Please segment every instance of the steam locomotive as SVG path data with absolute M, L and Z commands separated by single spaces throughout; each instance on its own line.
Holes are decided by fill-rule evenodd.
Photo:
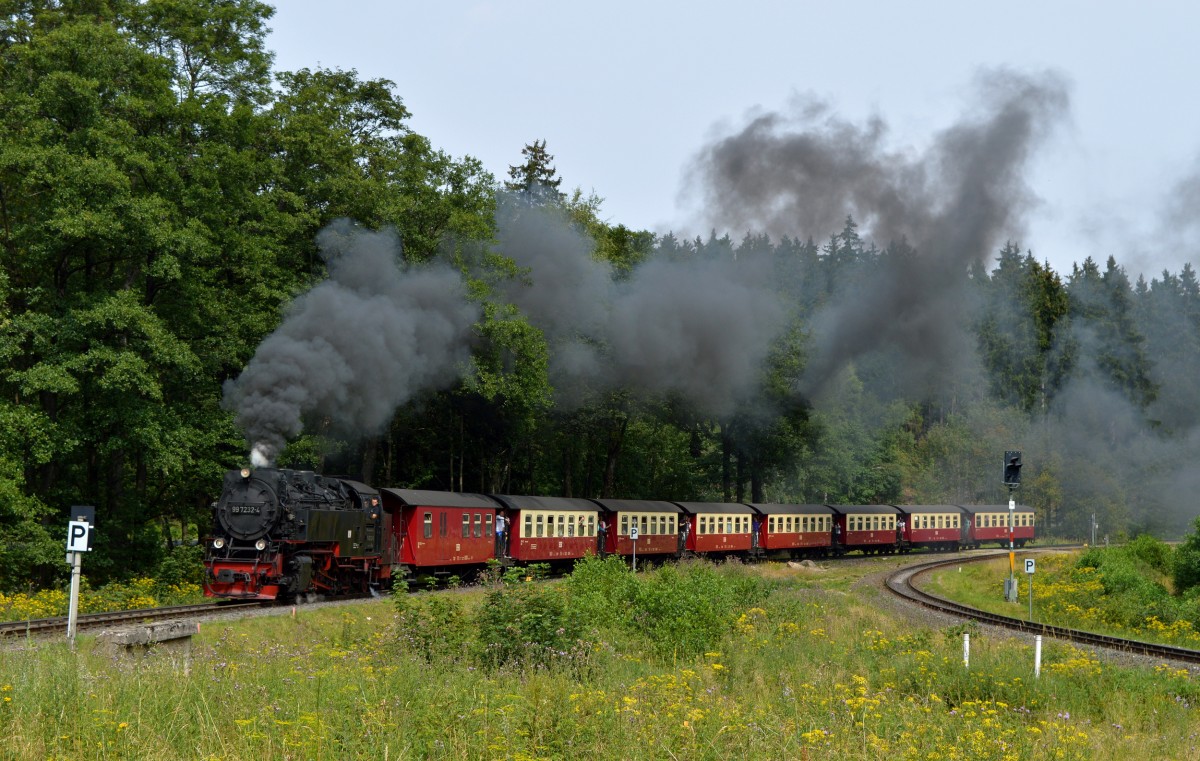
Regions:
M 312 472 L 266 468 L 226 472 L 221 497 L 213 505 L 213 533 L 206 550 L 206 595 L 228 598 L 289 599 L 318 590 L 335 596 L 379 587 L 390 576 L 391 566 L 380 562 L 384 528 L 378 491 L 364 484 L 350 480 L 320 476 Z
M 220 499 L 213 504 L 213 526 L 205 556 L 207 596 L 236 599 L 282 600 L 371 593 L 390 586 L 394 578 L 416 574 L 466 576 L 493 561 L 518 564 L 543 563 L 567 565 L 588 554 L 615 554 L 635 560 L 660 560 L 687 555 L 747 559 L 903 553 L 918 549 L 953 551 L 994 542 L 1001 546 L 1023 546 L 1035 538 L 1034 509 L 1021 505 L 799 505 L 649 501 L 474 494 L 391 488 L 376 489 L 357 481 L 296 470 L 261 468 L 227 472 Z

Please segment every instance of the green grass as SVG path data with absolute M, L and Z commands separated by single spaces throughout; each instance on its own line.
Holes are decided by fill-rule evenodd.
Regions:
M 605 585 L 626 605 L 604 617 L 604 626 L 580 619 L 573 644 L 550 658 L 490 663 L 481 656 L 474 619 L 489 610 L 494 625 L 526 626 L 521 609 L 505 606 L 525 589 L 421 593 L 398 606 L 387 600 L 202 626 L 187 661 L 164 652 L 141 660 L 115 657 L 84 636 L 73 653 L 63 642 L 0 651 L 0 759 L 482 759 L 620 758 L 625 759 L 1129 759 L 1196 758 L 1198 686 L 1185 670 L 1121 668 L 1059 643 L 1046 643 L 1041 679 L 1033 679 L 1032 643 L 974 634 L 969 671 L 962 666 L 961 628 L 909 630 L 883 612 L 878 588 L 858 581 L 896 561 L 882 559 L 802 571 L 779 565 L 684 568 L 631 581 L 608 567 L 593 568 L 579 581 L 542 586 L 541 594 L 576 595 L 582 602 L 537 608 L 547 617 L 605 604 Z M 659 630 L 637 625 L 648 608 L 711 640 L 702 651 L 664 650 Z M 524 636 L 549 638 L 554 632 L 531 627 Z

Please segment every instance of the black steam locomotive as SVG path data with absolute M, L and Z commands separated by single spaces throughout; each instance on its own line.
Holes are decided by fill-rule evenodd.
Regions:
M 391 568 L 379 561 L 384 539 L 378 491 L 353 480 L 323 476 L 307 471 L 261 468 L 227 472 L 220 500 L 213 504 L 214 520 L 213 534 L 206 551 L 207 593 L 217 597 L 248 599 L 292 599 L 301 594 L 338 594 L 367 593 L 377 586 Z

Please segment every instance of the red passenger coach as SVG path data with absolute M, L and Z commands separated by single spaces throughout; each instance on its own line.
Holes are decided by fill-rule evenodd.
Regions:
M 690 522 L 690 530 L 684 538 L 684 548 L 696 553 L 715 554 L 750 551 L 755 543 L 753 535 L 754 524 L 759 517 L 756 511 L 747 504 L 733 503 L 709 503 L 687 502 L 678 504 L 685 512 Z
M 596 503 L 586 499 L 526 496 L 492 495 L 507 510 L 511 533 L 509 544 L 509 555 L 518 562 L 549 562 L 573 560 L 599 552 L 598 538 L 600 509 Z
M 966 531 L 966 515 L 961 507 L 950 505 L 932 505 L 910 506 L 901 505 L 896 506 L 901 512 L 901 538 L 912 547 L 921 547 L 937 550 L 957 550 L 969 540 Z
M 452 571 L 459 566 L 483 564 L 494 556 L 495 545 L 494 528 L 495 515 L 499 506 L 496 502 L 481 495 L 423 490 L 384 488 L 380 490 L 385 512 L 391 513 L 393 530 L 390 543 L 385 543 L 384 557 L 396 563 L 434 573 Z
M 825 505 L 765 504 L 750 504 L 761 516 L 759 545 L 766 552 L 784 552 L 793 557 L 808 555 L 824 556 L 830 552 L 834 511 Z
M 678 504 L 664 501 L 602 499 L 593 501 L 605 510 L 606 536 L 604 540 L 605 552 L 631 556 L 636 548 L 630 534 L 634 526 L 638 528 L 636 552 L 639 557 L 653 555 L 677 555 L 680 550 L 680 532 L 684 527 L 682 511 Z
M 865 554 L 878 554 L 895 552 L 899 546 L 897 538 L 897 520 L 900 514 L 895 507 L 888 505 L 828 505 L 835 513 L 833 543 L 836 551 L 840 554 L 859 549 Z
M 1001 548 L 1008 547 L 1010 512 L 1007 505 L 961 505 L 968 521 L 968 543 L 976 549 L 986 542 L 996 542 Z M 1012 515 L 1014 544 L 1018 547 L 1023 547 L 1027 542 L 1032 542 L 1035 536 L 1035 516 L 1033 508 L 1025 505 L 1016 505 Z

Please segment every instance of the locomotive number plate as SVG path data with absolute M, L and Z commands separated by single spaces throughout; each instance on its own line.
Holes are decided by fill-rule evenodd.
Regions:
M 230 505 L 230 513 L 235 515 L 239 514 L 250 515 L 260 515 L 262 511 L 261 505 L 243 504 L 237 504 L 233 505 Z

